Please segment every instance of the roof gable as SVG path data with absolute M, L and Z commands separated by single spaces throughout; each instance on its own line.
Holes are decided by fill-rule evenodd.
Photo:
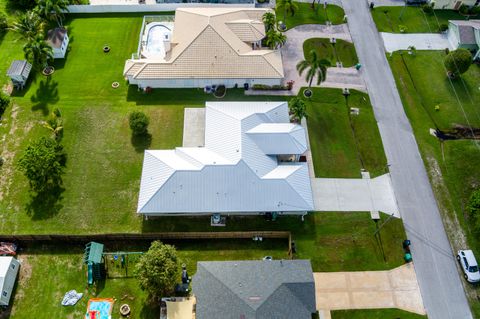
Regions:
M 198 262 L 197 271 L 192 282 L 193 291 L 197 299 L 197 316 L 204 318 L 239 318 L 243 313 L 246 318 L 272 318 L 280 315 L 286 318 L 311 318 L 311 314 L 315 311 L 315 291 L 313 277 L 310 262 L 306 260 L 287 260 L 283 261 L 238 261 L 216 262 Z

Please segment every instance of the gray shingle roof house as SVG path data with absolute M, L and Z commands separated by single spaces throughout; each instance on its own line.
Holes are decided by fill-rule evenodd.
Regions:
M 15 86 L 21 88 L 25 85 L 30 73 L 32 66 L 30 63 L 25 60 L 14 60 L 9 68 L 7 72 L 7 76 L 9 76 Z
M 455 49 L 460 48 L 468 49 L 474 53 L 474 59 L 480 58 L 480 20 L 449 20 L 448 38 L 451 44 Z
M 286 319 L 312 319 L 312 314 L 316 312 L 314 280 L 310 260 L 281 260 L 267 261 L 259 260 L 253 261 L 197 262 L 197 271 L 192 281 L 192 289 L 196 299 L 196 318 L 203 319 Z

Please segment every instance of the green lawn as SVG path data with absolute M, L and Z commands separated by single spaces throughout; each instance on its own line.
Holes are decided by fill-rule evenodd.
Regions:
M 451 140 L 441 143 L 435 138 L 429 134 L 429 129 L 437 127 L 443 130 L 447 130 L 455 124 L 467 125 L 466 117 L 472 127 L 480 127 L 480 93 L 478 89 L 478 85 L 480 78 L 480 66 L 472 65 L 467 73 L 453 82 L 453 89 L 445 74 L 445 70 L 442 65 L 445 54 L 439 51 L 422 51 L 413 56 L 399 52 L 395 53 L 390 59 L 390 64 L 396 80 L 406 113 L 410 120 L 441 211 L 455 251 L 465 245 L 459 239 L 457 227 L 461 227 L 466 235 L 468 246 L 480 255 L 480 246 L 478 240 L 478 235 L 471 232 L 469 219 L 465 208 L 472 191 L 480 186 L 480 171 L 477 166 L 480 161 L 480 145 L 472 140 Z M 471 300 L 475 300 L 472 306 L 475 313 L 480 317 L 480 305 L 476 297 L 478 288 L 467 286 L 467 291 Z M 435 105 L 440 105 L 440 110 L 435 112 Z
M 401 6 L 396 6 L 392 7 L 379 7 L 372 10 L 372 16 L 379 32 L 387 32 L 400 33 L 399 26 L 402 25 L 407 27 L 406 33 L 423 33 L 440 32 L 439 26 L 443 24 L 448 24 L 448 20 L 466 20 L 466 17 L 453 10 L 435 10 L 435 14 L 426 14 L 420 7 L 412 6 L 403 7 Z M 471 17 L 473 20 L 475 17 Z
M 296 259 L 311 259 L 313 271 L 341 271 L 389 269 L 397 267 L 403 263 L 403 256 L 401 243 L 405 236 L 403 225 L 400 219 L 391 219 L 385 226 L 381 232 L 381 246 L 373 235 L 375 231 L 375 224 L 370 217 L 370 213 L 338 213 L 316 212 L 306 216 L 305 221 L 301 221 L 300 217 L 290 216 L 281 216 L 274 222 L 268 222 L 262 217 L 228 217 L 226 227 L 209 227 L 209 217 L 186 217 L 179 219 L 172 217 L 163 217 L 151 219 L 143 228 L 143 232 L 187 231 L 216 231 L 269 230 L 292 231 L 292 240 L 296 241 L 297 251 Z M 285 244 L 280 246 L 280 250 L 284 252 Z M 382 215 L 384 221 L 387 215 Z
M 312 38 L 305 41 L 303 45 L 303 49 L 305 58 L 308 58 L 309 53 L 314 49 L 320 59 L 326 59 L 330 61 L 332 66 L 335 66 L 337 61 L 342 63 L 344 67 L 349 67 L 353 66 L 358 63 L 358 60 L 355 48 L 353 43 L 339 39 L 337 39 L 335 44 L 330 43 L 330 39 L 322 38 Z
M 299 25 L 306 24 L 324 24 L 328 21 L 330 21 L 334 24 L 340 24 L 344 23 L 343 18 L 345 14 L 343 8 L 335 5 L 328 5 L 325 11 L 323 5 L 315 5 L 315 10 L 311 8 L 311 3 L 304 3 L 294 2 L 298 5 L 298 9 L 293 16 L 287 13 L 286 18 L 286 24 L 288 29 L 292 28 Z M 284 21 L 284 14 L 283 10 L 276 9 L 277 21 Z
M 428 316 L 424 316 L 397 309 L 365 309 L 363 310 L 341 310 L 331 311 L 331 315 L 332 319 L 426 319 Z
M 243 217 L 229 218 L 226 227 L 216 230 L 225 231 L 251 229 L 291 230 L 297 249 L 296 259 L 311 259 L 313 271 L 346 271 L 391 269 L 403 264 L 401 243 L 405 236 L 401 220 L 393 219 L 380 231 L 380 238 L 374 238 L 375 224 L 370 218 L 369 213 L 316 213 L 307 216 L 303 223 L 299 217 L 280 216 L 276 222 L 268 222 L 260 217 Z M 88 299 L 93 297 L 116 298 L 114 314 L 118 314 L 118 306 L 125 301 L 132 307 L 132 318 L 158 318 L 158 310 L 147 302 L 147 296 L 139 287 L 134 278 L 107 279 L 97 290 L 93 288 L 87 289 L 85 268 L 82 264 L 83 246 L 69 246 L 44 247 L 42 246 L 28 247 L 18 256 L 22 261 L 21 276 L 14 297 L 11 318 L 29 318 L 48 319 L 54 315 L 69 318 L 79 318 L 85 310 Z M 287 258 L 287 240 L 265 240 L 260 243 L 249 240 L 182 241 L 170 242 L 177 247 L 179 259 L 187 264 L 187 268 L 191 275 L 196 272 L 196 261 L 260 259 L 268 254 L 276 259 Z M 208 218 L 184 218 L 180 220 L 171 218 L 155 218 L 155 231 L 203 231 L 208 229 Z M 84 298 L 74 307 L 61 307 L 60 302 L 64 293 L 72 289 L 85 293 Z M 105 252 L 124 251 L 145 251 L 149 244 L 135 245 L 126 243 L 127 246 L 106 246 Z M 382 215 L 383 222 L 387 215 Z M 38 303 L 38 296 L 42 297 Z
M 352 90 L 348 100 L 348 107 L 340 89 L 313 89 L 314 93 L 310 100 L 305 99 L 307 103 L 308 127 L 315 172 L 316 177 L 360 177 L 360 169 L 365 168 L 374 177 L 385 173 L 387 162 L 369 98 L 367 94 Z M 350 115 L 349 106 L 361 109 L 359 115 Z
M 135 213 L 144 148 L 173 148 L 182 144 L 183 112 L 185 106 L 204 106 L 204 102 L 213 98 L 199 89 L 187 90 L 158 90 L 148 95 L 140 94 L 134 87 L 128 88 L 122 78 L 123 63 L 136 49 L 143 14 L 124 14 L 119 16 L 105 15 L 92 15 L 78 16 L 67 22 L 71 37 L 70 48 L 66 60 L 55 64 L 56 72 L 50 77 L 36 76 L 25 90 L 15 94 L 13 107 L 9 108 L 4 115 L 4 124 L 0 128 L 0 136 L 8 136 L 0 149 L 7 162 L 1 167 L 0 186 L 0 215 L 3 220 L 0 231 L 18 233 L 76 233 L 138 231 L 143 221 Z M 64 184 L 65 191 L 57 198 L 39 200 L 32 197 L 28 190 L 27 181 L 14 165 L 29 140 L 50 134 L 39 124 L 55 106 L 61 110 L 64 121 L 64 137 L 62 141 L 68 155 Z M 9 32 L 0 44 L 0 84 L 7 83 L 5 72 L 13 58 L 22 58 L 22 41 Z M 128 122 L 128 114 L 139 108 L 150 116 L 150 128 L 151 140 L 132 140 Z M 230 90 L 225 100 L 257 100 L 260 98 L 244 96 L 242 90 Z M 106 42 L 113 48 L 109 54 L 103 53 L 102 48 Z M 111 88 L 112 81 L 119 81 L 122 85 L 116 90 Z
M 0 146 L 0 151 L 5 160 L 0 177 L 0 202 L 1 232 L 16 233 L 74 233 L 139 232 L 144 226 L 142 219 L 135 214 L 144 148 L 173 148 L 181 145 L 184 106 L 201 106 L 212 97 L 199 89 L 184 90 L 178 89 L 156 90 L 151 94 L 143 94 L 134 87 L 127 87 L 121 76 L 125 59 L 136 49 L 143 14 L 124 14 L 120 15 L 78 15 L 67 21 L 71 39 L 70 48 L 65 61 L 55 63 L 56 71 L 51 77 L 35 76 L 25 90 L 14 94 L 13 106 L 6 110 L 0 132 L 0 136 L 6 136 L 5 143 Z M 353 136 L 343 98 L 338 90 L 326 90 L 320 89 L 309 104 L 311 119 L 310 131 L 317 175 L 333 177 L 358 177 L 361 168 L 360 153 L 365 168 L 377 175 L 383 172 L 385 161 L 375 122 L 367 96 L 354 92 L 350 98 L 350 105 L 362 108 L 360 116 L 351 118 L 356 133 L 358 147 Z M 40 123 L 55 106 L 61 110 L 64 121 L 64 136 L 62 141 L 68 155 L 64 183 L 64 191 L 56 197 L 36 198 L 30 194 L 27 181 L 17 169 L 15 163 L 30 140 L 50 134 Z M 5 72 L 13 58 L 22 58 L 22 40 L 12 33 L 8 33 L 0 44 L 0 84 L 7 83 Z M 139 108 L 150 116 L 150 140 L 132 140 L 128 124 L 128 114 Z M 224 100 L 282 100 L 284 97 L 267 97 L 245 96 L 242 90 L 229 90 Z M 109 54 L 103 53 L 102 48 L 106 42 L 113 48 Z M 110 88 L 113 80 L 122 83 L 118 89 Z

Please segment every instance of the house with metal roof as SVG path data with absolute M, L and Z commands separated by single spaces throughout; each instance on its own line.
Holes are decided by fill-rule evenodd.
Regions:
M 193 8 L 180 8 L 176 10 L 174 22 L 149 22 L 142 28 L 138 52 L 125 62 L 124 75 L 130 84 L 137 85 L 141 88 L 150 87 L 155 88 L 178 87 L 203 87 L 211 85 L 225 85 L 229 87 L 258 84 L 273 85 L 281 84 L 284 74 L 281 54 L 280 50 L 271 50 L 262 46 L 262 40 L 266 35 L 265 27 L 262 21 L 262 16 L 269 10 L 256 8 L 230 8 L 197 7 Z
M 196 300 L 196 317 L 214 319 L 263 319 L 280 318 L 311 319 L 316 310 L 315 288 L 313 275 L 310 260 L 253 260 L 249 261 L 225 261 L 197 262 L 197 271 L 192 280 L 192 290 Z
M 52 48 L 53 54 L 54 59 L 61 58 L 65 58 L 65 57 L 69 42 L 68 34 L 66 29 L 58 27 L 53 29 L 49 30 L 47 34 L 47 42 L 50 46 Z
M 8 306 L 10 301 L 11 295 L 13 291 L 20 265 L 19 261 L 13 257 L 9 256 L 0 256 L 0 293 L 1 291 L 0 300 L 0 306 Z
M 301 155 L 307 151 L 306 131 L 301 125 L 290 123 L 287 102 L 206 102 L 205 113 L 205 142 L 203 147 L 178 147 L 172 150 L 145 150 L 137 212 L 146 215 L 210 215 L 218 213 L 226 215 L 237 214 L 243 215 L 273 212 L 280 214 L 304 214 L 314 209 L 312 193 L 307 163 L 299 161 Z
M 10 66 L 7 72 L 7 75 L 11 80 L 15 88 L 23 89 L 27 81 L 32 68 L 31 64 L 25 60 L 14 60 Z
M 456 49 L 461 48 L 470 50 L 474 55 L 475 60 L 480 58 L 480 20 L 471 19 L 473 20 L 449 20 L 448 39 L 452 46 Z

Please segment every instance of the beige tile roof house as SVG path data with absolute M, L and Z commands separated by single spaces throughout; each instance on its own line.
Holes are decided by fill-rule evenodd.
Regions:
M 147 26 L 145 39 L 146 47 L 152 48 L 154 42 L 163 47 L 156 52 L 162 52 L 157 56 L 150 54 L 142 54 L 142 50 L 137 54 L 138 58 L 126 60 L 124 75 L 131 83 L 143 87 L 201 87 L 214 84 L 223 84 L 229 87 L 238 86 L 258 84 L 280 84 L 284 76 L 281 54 L 279 50 L 272 50 L 261 47 L 261 41 L 265 36 L 265 27 L 262 21 L 262 15 L 269 10 L 250 8 L 209 8 L 182 8 L 176 10 L 173 30 L 169 30 L 167 24 L 158 23 L 163 33 L 163 45 L 161 40 L 155 39 L 155 28 Z

